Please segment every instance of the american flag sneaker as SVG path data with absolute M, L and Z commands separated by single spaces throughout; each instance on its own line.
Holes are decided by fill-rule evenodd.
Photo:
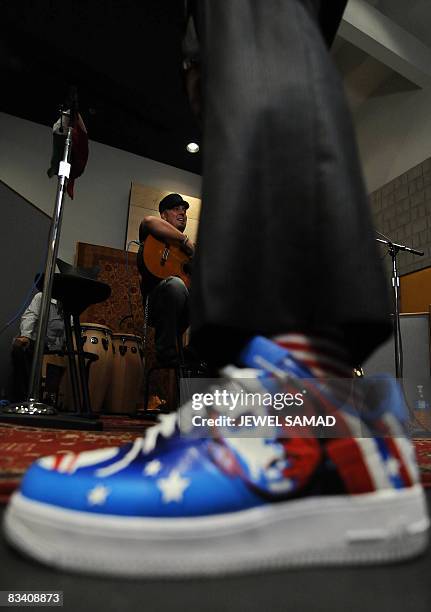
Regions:
M 184 436 L 179 431 L 177 415 L 166 415 L 142 437 L 123 447 L 49 457 L 36 461 L 26 473 L 19 491 L 13 495 L 5 515 L 4 530 L 10 544 L 37 560 L 64 570 L 135 577 L 216 575 L 290 567 L 388 562 L 409 558 L 422 552 L 427 544 L 429 522 L 412 446 L 403 432 L 404 404 L 395 382 L 386 379 L 385 393 L 375 400 L 364 418 L 352 415 L 348 407 L 342 407 L 347 430 L 359 418 L 375 422 L 374 434 L 367 437 L 344 436 L 333 438 L 275 436 L 263 438 L 219 437 L 196 438 Z M 241 357 L 247 369 L 227 367 L 223 386 L 275 392 L 300 379 L 326 412 L 338 402 L 320 387 L 316 378 L 284 349 L 263 338 L 253 338 Z

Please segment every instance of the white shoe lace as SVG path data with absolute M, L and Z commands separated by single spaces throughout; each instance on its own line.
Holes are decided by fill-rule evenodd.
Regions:
M 143 443 L 142 450 L 144 454 L 149 454 L 155 449 L 159 436 L 166 438 L 170 437 L 175 433 L 176 427 L 182 414 L 191 414 L 191 403 L 188 402 L 180 408 L 178 412 L 160 416 L 158 423 L 147 430 Z M 209 387 L 208 392 L 210 393 L 222 388 L 223 390 L 232 391 L 238 391 L 238 388 L 242 388 L 238 381 L 240 379 L 257 380 L 260 370 L 245 368 L 240 368 L 233 366 L 227 366 L 221 371 L 222 377 L 219 384 L 215 384 Z
M 148 429 L 145 434 L 145 437 L 136 439 L 127 453 L 118 461 L 104 468 L 100 468 L 96 474 L 101 477 L 108 477 L 128 467 L 136 458 L 142 452 L 145 456 L 155 450 L 159 437 L 169 438 L 173 436 L 177 428 L 181 414 L 191 414 L 191 402 L 189 401 L 180 408 L 178 412 L 164 415 L 160 415 L 158 423 Z M 258 376 L 261 371 L 254 369 L 238 368 L 234 366 L 227 366 L 221 371 L 222 377 L 219 383 L 209 387 L 208 392 L 211 393 L 217 390 L 225 390 L 228 392 L 237 392 L 246 386 L 248 391 L 255 390 L 259 387 Z M 241 384 L 241 380 L 247 380 L 247 385 Z M 218 407 L 221 412 L 223 407 Z
M 96 470 L 96 476 L 105 478 L 113 475 L 125 469 L 138 457 L 140 453 L 148 454 L 155 448 L 158 437 L 161 435 L 166 438 L 172 436 L 175 430 L 178 415 L 174 414 L 161 415 L 159 419 L 159 423 L 148 429 L 144 438 L 142 437 L 135 439 L 131 447 L 128 451 L 122 458 L 106 467 Z
M 155 449 L 158 438 L 160 435 L 166 438 L 170 437 L 174 434 L 176 427 L 178 418 L 176 413 L 170 413 L 172 414 L 161 415 L 157 424 L 148 429 L 143 440 L 143 445 L 142 450 L 144 454 L 148 454 Z

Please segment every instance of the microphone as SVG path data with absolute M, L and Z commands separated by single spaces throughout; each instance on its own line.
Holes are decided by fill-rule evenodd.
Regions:
M 76 85 L 70 85 L 68 92 L 67 101 L 67 105 L 70 110 L 70 120 L 73 128 L 78 111 L 78 91 Z

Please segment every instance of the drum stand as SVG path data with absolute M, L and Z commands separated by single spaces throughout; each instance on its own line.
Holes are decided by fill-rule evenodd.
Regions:
M 385 237 L 384 239 L 380 238 L 376 238 L 376 241 L 386 245 L 392 260 L 392 277 L 391 279 L 393 291 L 394 314 L 393 312 L 394 324 L 395 360 L 395 366 L 396 378 L 398 379 L 402 378 L 403 372 L 403 361 L 401 335 L 400 320 L 400 296 L 399 289 L 400 285 L 397 258 L 399 251 L 405 251 L 416 255 L 423 256 L 424 252 L 419 251 L 405 245 L 394 243 Z

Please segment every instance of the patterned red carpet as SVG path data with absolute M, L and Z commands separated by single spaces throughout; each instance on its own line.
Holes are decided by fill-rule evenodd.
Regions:
M 42 456 L 60 453 L 75 452 L 111 446 L 118 446 L 131 441 L 144 433 L 145 430 L 152 422 L 111 416 L 103 419 L 104 431 L 83 431 L 39 428 L 4 424 L 0 424 L 0 503 L 5 503 L 9 496 L 18 485 L 21 478 L 28 467 L 33 461 Z
M 82 451 L 110 446 L 117 446 L 131 441 L 144 433 L 145 429 L 150 425 L 150 421 L 109 416 L 103 418 L 105 428 L 102 432 L 48 429 L 4 424 L 0 424 L 0 503 L 5 503 L 12 492 L 17 487 L 22 476 L 30 464 L 39 457 L 52 454 Z M 431 439 L 414 440 L 421 472 L 422 483 L 426 486 L 431 488 Z
M 431 439 L 416 439 L 414 441 L 419 465 L 421 474 L 421 479 L 424 486 L 431 488 Z

